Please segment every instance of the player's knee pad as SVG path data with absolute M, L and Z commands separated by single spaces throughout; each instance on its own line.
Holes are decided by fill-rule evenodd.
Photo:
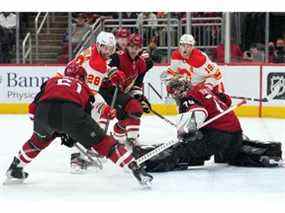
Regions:
M 124 108 L 124 110 L 127 114 L 129 117 L 137 119 L 140 119 L 143 113 L 143 110 L 141 105 L 139 101 L 135 99 L 130 99 Z

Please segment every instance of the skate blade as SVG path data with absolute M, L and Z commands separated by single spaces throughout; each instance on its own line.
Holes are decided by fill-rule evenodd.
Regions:
M 79 166 L 75 165 L 71 165 L 70 172 L 72 174 L 82 174 L 86 173 L 87 169 L 84 169 Z
M 152 187 L 152 181 L 151 183 L 152 179 L 148 178 L 144 178 L 140 183 L 140 185 L 141 185 L 143 189 L 151 189 Z
M 15 178 L 7 177 L 5 181 L 4 180 L 3 185 L 17 185 L 24 184 L 24 180 L 26 179 L 19 179 Z

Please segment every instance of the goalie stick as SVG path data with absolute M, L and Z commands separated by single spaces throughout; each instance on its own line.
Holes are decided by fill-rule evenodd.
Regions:
M 266 98 L 261 99 L 248 97 L 238 96 L 231 96 L 231 98 L 236 99 L 244 99 L 248 101 L 253 101 L 262 102 L 266 102 L 270 101 Z
M 147 153 L 136 160 L 137 164 L 140 165 L 146 161 L 150 159 L 163 151 L 176 144 L 182 141 L 180 140 L 172 140 L 168 142 L 164 144 L 163 144 L 155 149 Z M 197 129 L 199 129 L 207 125 L 223 116 L 228 113 L 232 111 L 238 107 L 246 103 L 246 101 L 244 98 L 242 101 L 224 111 L 212 118 L 208 120 L 198 127 Z
M 248 97 L 238 96 L 231 96 L 231 98 L 238 99 L 244 99 L 250 101 L 264 102 L 268 102 L 274 99 L 274 97 L 278 96 L 279 92 L 280 92 L 280 88 L 283 86 L 284 87 L 284 85 L 282 85 L 282 83 L 280 79 L 278 82 L 273 85 L 271 93 L 266 97 L 261 99 Z

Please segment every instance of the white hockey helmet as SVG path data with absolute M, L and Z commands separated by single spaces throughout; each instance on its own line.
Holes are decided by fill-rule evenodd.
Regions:
M 195 41 L 194 37 L 190 34 L 185 34 L 181 36 L 179 42 L 179 44 L 189 44 L 194 46 L 195 45 Z
M 111 33 L 103 31 L 101 32 L 97 35 L 96 42 L 97 43 L 101 45 L 103 45 L 111 47 L 115 47 L 116 45 L 116 41 L 115 36 Z

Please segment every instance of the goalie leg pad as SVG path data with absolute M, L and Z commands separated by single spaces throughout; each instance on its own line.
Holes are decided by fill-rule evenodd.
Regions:
M 279 166 L 279 162 L 281 161 L 282 157 L 281 143 L 275 142 L 267 142 L 253 141 L 245 140 L 244 142 L 243 140 L 243 145 L 240 152 L 236 158 L 232 161 L 229 163 L 232 165 L 250 167 L 275 167 Z
M 257 148 L 260 148 L 265 149 L 265 155 L 272 157 L 277 157 L 282 158 L 282 143 L 278 142 L 274 142 L 268 141 L 265 142 L 257 141 L 244 140 L 243 143 L 245 145 Z

